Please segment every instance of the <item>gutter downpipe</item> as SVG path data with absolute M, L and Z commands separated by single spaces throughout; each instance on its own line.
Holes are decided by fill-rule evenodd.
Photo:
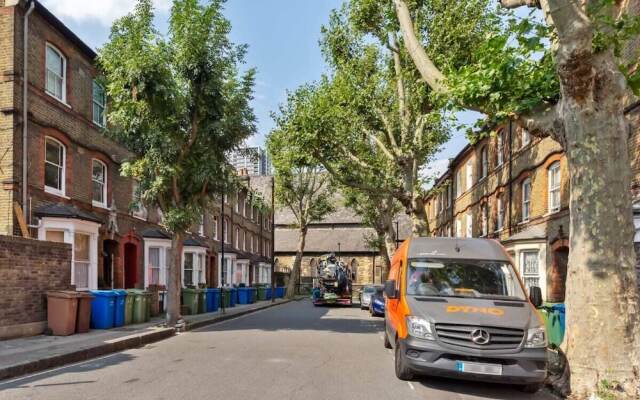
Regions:
M 513 121 L 509 118 L 509 166 L 508 171 L 509 177 L 508 175 L 509 195 L 509 209 L 508 230 L 509 238 L 512 234 L 512 216 L 513 206 L 512 208 L 513 200 L 512 202 L 513 193 L 512 172 L 513 154 L 512 147 L 513 149 L 512 126 Z
M 29 17 L 35 7 L 35 0 L 30 0 L 29 7 L 24 17 L 23 32 L 23 107 L 22 152 L 22 203 L 24 220 L 30 222 L 27 217 L 28 217 L 27 203 L 28 195 L 27 196 L 28 188 L 27 174 L 28 168 L 28 150 L 27 146 L 28 142 L 28 75 L 28 27 Z

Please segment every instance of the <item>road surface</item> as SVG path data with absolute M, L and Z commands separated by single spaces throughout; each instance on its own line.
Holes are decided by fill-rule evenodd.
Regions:
M 384 348 L 382 339 L 383 319 L 372 317 L 357 308 L 314 308 L 308 300 L 283 305 L 179 335 L 144 347 L 6 382 L 0 384 L 0 400 L 46 399 L 51 400 L 127 399 L 182 400 L 200 399 L 249 400 L 321 400 L 386 399 L 401 400 L 426 399 L 443 400 L 484 399 L 519 400 L 523 399 L 552 400 L 553 396 L 543 393 L 528 395 L 507 386 L 482 384 L 432 378 L 405 382 L 395 379 L 392 353 Z

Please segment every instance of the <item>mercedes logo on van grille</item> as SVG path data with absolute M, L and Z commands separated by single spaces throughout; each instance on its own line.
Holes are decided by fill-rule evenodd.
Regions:
M 470 336 L 472 341 L 477 344 L 482 345 L 488 344 L 490 340 L 490 333 L 482 329 L 475 329 L 475 330 L 471 332 Z

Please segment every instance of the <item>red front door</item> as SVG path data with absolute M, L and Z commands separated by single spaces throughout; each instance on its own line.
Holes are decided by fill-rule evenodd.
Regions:
M 138 264 L 137 253 L 137 246 L 132 243 L 126 243 L 124 246 L 124 265 L 125 287 L 126 289 L 131 288 L 135 288 L 137 281 Z

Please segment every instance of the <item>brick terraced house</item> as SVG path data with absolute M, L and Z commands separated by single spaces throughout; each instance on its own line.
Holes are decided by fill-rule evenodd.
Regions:
M 0 181 L 0 234 L 29 236 L 48 241 L 69 243 L 72 247 L 71 283 L 78 289 L 163 287 L 172 239 L 162 227 L 162 212 L 134 203 L 136 182 L 119 174 L 121 163 L 136 156 L 104 134 L 108 101 L 99 82 L 99 72 L 95 66 L 96 53 L 39 2 L 20 0 L 0 0 Z M 247 187 L 229 198 L 225 213 L 226 283 L 268 282 L 270 277 L 270 251 L 273 234 L 268 209 L 255 206 L 249 201 L 255 194 L 250 177 L 241 177 Z M 209 210 L 184 244 L 182 276 L 183 285 L 202 285 L 216 287 L 222 283 L 222 272 L 219 268 L 222 224 L 218 205 Z M 27 20 L 28 36 L 24 37 Z
M 566 158 L 559 144 L 550 138 L 538 138 L 530 136 L 527 131 L 513 124 L 507 124 L 496 128 L 493 134 L 466 146 L 458 155 L 451 160 L 447 171 L 439 177 L 426 201 L 431 233 L 435 236 L 460 237 L 480 237 L 500 240 L 512 257 L 526 285 L 542 287 L 545 301 L 558 302 L 564 301 L 569 245 L 569 183 Z M 630 119 L 630 149 L 633 174 L 632 190 L 636 223 L 636 249 L 640 249 L 640 161 L 638 149 L 640 138 L 640 103 L 634 103 L 625 110 Z

